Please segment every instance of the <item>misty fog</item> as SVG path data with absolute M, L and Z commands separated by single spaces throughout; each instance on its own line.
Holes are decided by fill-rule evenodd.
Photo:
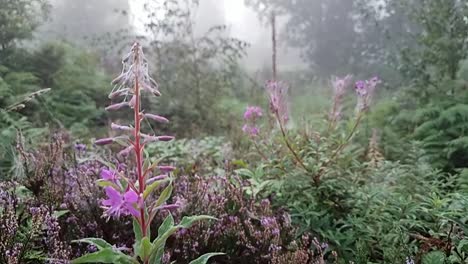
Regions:
M 146 14 L 143 10 L 144 0 L 104 0 L 96 2 L 95 0 L 51 0 L 52 7 L 49 20 L 42 26 L 40 38 L 45 40 L 58 39 L 64 39 L 86 44 L 85 39 L 108 33 L 112 33 L 122 29 L 130 29 L 145 35 L 143 26 Z M 261 21 L 258 14 L 250 7 L 246 6 L 243 0 L 201 0 L 195 16 L 195 28 L 196 34 L 203 34 L 213 26 L 224 25 L 228 26 L 228 35 L 247 42 L 251 45 L 247 50 L 247 56 L 243 59 L 243 63 L 247 68 L 254 70 L 271 65 L 271 28 L 267 21 Z M 304 68 L 305 64 L 301 61 L 298 50 L 288 46 L 286 42 L 279 37 L 278 60 L 285 69 Z M 278 32 L 282 31 L 282 19 L 279 17 Z
M 70 264 L 93 263 L 126 264 L 449 264 L 468 263 L 468 0 L 0 0 L 0 264 Z

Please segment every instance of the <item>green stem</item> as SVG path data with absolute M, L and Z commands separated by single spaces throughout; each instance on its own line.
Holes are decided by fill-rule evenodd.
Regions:
M 276 112 L 275 114 L 279 124 L 282 135 L 282 137 L 287 147 L 293 155 L 297 161 L 305 171 L 310 172 L 308 168 L 307 168 L 302 160 L 297 153 L 292 147 L 289 141 L 280 117 L 277 111 Z
M 314 178 L 314 181 L 317 186 L 319 185 L 321 176 L 322 176 L 325 171 L 325 168 L 334 162 L 339 153 L 347 146 L 352 138 L 355 134 L 359 125 L 361 122 L 364 115 L 363 112 L 360 112 L 352 129 L 348 135 L 343 143 L 339 145 L 330 158 L 329 160 L 322 165 L 319 171 Z

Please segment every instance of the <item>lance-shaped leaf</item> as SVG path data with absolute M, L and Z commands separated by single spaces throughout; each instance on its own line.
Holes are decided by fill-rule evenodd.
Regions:
M 101 250 L 93 253 L 87 254 L 71 261 L 72 264 L 91 263 L 101 263 L 122 264 L 137 264 L 138 262 L 134 259 L 126 255 L 119 251 L 117 251 L 112 248 L 105 248 Z
M 177 227 L 182 228 L 188 228 L 192 226 L 195 222 L 203 220 L 217 220 L 217 218 L 205 215 L 200 215 L 198 216 L 187 216 L 183 217 L 181 221 Z
M 74 240 L 71 242 L 76 243 L 87 243 L 95 246 L 100 250 L 107 248 L 112 248 L 113 246 L 109 243 L 103 239 L 99 238 L 83 238 L 85 239 Z
M 160 206 L 166 202 L 169 198 L 171 196 L 172 192 L 173 189 L 172 184 L 169 184 L 161 193 L 157 200 L 154 204 L 153 208 L 156 208 Z
M 201 256 L 195 260 L 191 261 L 189 264 L 206 264 L 210 258 L 216 256 L 220 255 L 224 255 L 224 253 L 208 253 Z
M 153 247 L 150 254 L 150 263 L 159 264 L 161 263 L 162 255 L 163 257 L 164 248 L 166 240 L 171 234 L 177 230 L 178 229 L 174 227 L 174 220 L 171 214 L 169 214 L 161 225 L 158 230 L 158 236 L 153 242 Z
M 164 179 L 162 180 L 156 181 L 147 186 L 144 192 L 143 198 L 145 199 L 158 187 L 163 183 L 169 181 L 168 179 Z M 164 192 L 163 190 L 163 193 L 161 193 L 162 196 Z M 172 193 L 172 190 L 171 191 Z

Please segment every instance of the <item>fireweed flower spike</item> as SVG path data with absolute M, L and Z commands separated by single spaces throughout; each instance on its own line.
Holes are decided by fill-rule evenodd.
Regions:
M 289 151 L 293 154 L 294 158 L 297 162 L 305 171 L 310 172 L 299 155 L 294 149 L 289 141 L 286 133 L 285 126 L 289 120 L 288 92 L 288 86 L 284 82 L 272 81 L 268 81 L 266 84 L 266 89 L 268 93 L 269 99 L 270 110 L 277 120 L 281 133 L 283 139 Z
M 289 88 L 284 82 L 272 81 L 268 81 L 266 85 L 266 89 L 269 96 L 269 100 L 270 110 L 278 119 L 284 126 L 289 120 L 289 113 L 288 96 L 288 92 Z
M 346 92 L 346 90 L 351 83 L 352 77 L 352 75 L 347 75 L 346 77 L 340 78 L 336 77 L 332 77 L 332 81 L 331 81 L 333 89 L 333 105 L 329 115 L 330 125 L 333 126 L 340 119 L 342 111 L 343 103 L 343 98 Z
M 172 136 L 151 136 L 142 133 L 141 123 L 144 118 L 162 123 L 170 122 L 165 118 L 158 115 L 144 113 L 141 104 L 142 91 L 146 91 L 151 95 L 161 96 L 157 84 L 149 75 L 148 63 L 140 44 L 135 43 L 128 54 L 123 58 L 123 68 L 121 74 L 111 82 L 114 86 L 108 97 L 112 100 L 122 100 L 109 105 L 105 110 L 112 111 L 119 110 L 124 108 L 133 110 L 133 125 L 123 125 L 112 123 L 111 128 L 125 134 L 112 138 L 97 139 L 95 145 L 107 145 L 116 142 L 126 147 L 117 154 L 123 157 L 128 157 L 133 151 L 135 162 L 130 164 L 135 167 L 130 175 L 124 175 L 120 164 L 115 168 L 110 165 L 101 170 L 101 178 L 97 183 L 105 188 L 106 199 L 102 200 L 102 206 L 105 210 L 103 216 L 117 218 L 130 215 L 133 219 L 133 229 L 135 233 L 134 256 L 126 255 L 121 249 L 111 245 L 101 239 L 89 238 L 76 241 L 88 243 L 97 247 L 98 251 L 73 260 L 72 263 L 145 263 L 160 263 L 162 257 L 160 253 L 164 248 L 167 238 L 178 230 L 184 228 L 188 228 L 196 221 L 213 218 L 206 216 L 200 216 L 184 217 L 178 226 L 174 224 L 174 220 L 171 214 L 168 215 L 158 232 L 165 232 L 152 241 L 149 227 L 153 218 L 161 210 L 175 209 L 179 207 L 179 203 L 171 204 L 167 202 L 172 192 L 172 187 L 169 173 L 175 170 L 175 167 L 153 163 L 143 157 L 145 145 L 155 141 L 167 142 L 173 140 Z M 209 253 L 200 257 L 197 263 L 205 263 L 212 256 L 219 255 L 219 253 Z M 157 198 L 149 197 L 156 192 L 164 183 L 168 183 Z
M 369 80 L 363 81 L 361 80 L 356 82 L 355 86 L 355 90 L 358 97 L 357 110 L 356 108 L 357 113 L 366 111 L 369 107 L 376 88 L 379 83 L 381 83 L 381 81 L 378 77 L 374 77 Z
M 373 95 L 375 91 L 377 85 L 382 81 L 377 77 L 372 78 L 372 79 L 365 81 L 360 80 L 355 83 L 355 89 L 357 97 L 357 108 L 356 106 L 357 117 L 351 130 L 344 140 L 335 150 L 328 161 L 324 162 L 318 172 L 314 177 L 314 183 L 318 186 L 320 182 L 320 179 L 325 171 L 325 168 L 332 163 L 335 162 L 335 159 L 343 150 L 349 143 L 353 137 L 356 133 L 359 126 L 368 109 Z

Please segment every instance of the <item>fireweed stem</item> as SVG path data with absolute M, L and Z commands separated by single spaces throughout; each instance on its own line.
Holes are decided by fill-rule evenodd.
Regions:
M 363 111 L 359 112 L 359 113 L 355 123 L 352 128 L 352 129 L 348 135 L 343 143 L 339 145 L 335 151 L 333 153 L 329 160 L 323 164 L 322 164 L 320 169 L 316 175 L 313 179 L 317 187 L 319 185 L 321 176 L 322 176 L 325 171 L 325 168 L 335 162 L 335 159 L 341 152 L 349 143 L 352 138 L 355 134 L 359 125 L 361 122 L 364 115 Z
M 140 129 L 141 125 L 140 110 L 140 94 L 139 79 L 140 69 L 138 69 L 139 61 L 140 59 L 137 51 L 135 54 L 135 60 L 137 68 L 135 70 L 135 83 L 134 88 L 135 94 L 134 119 L 135 128 L 134 131 L 134 147 L 136 159 L 137 173 L 138 180 L 139 186 L 139 192 L 140 198 L 144 200 L 143 194 L 145 189 L 145 185 L 144 176 L 142 172 L 142 154 L 144 146 L 141 145 L 141 140 Z M 145 201 L 143 200 L 142 205 L 140 209 L 140 217 L 141 231 L 144 237 L 147 235 L 147 228 L 145 218 Z
M 289 141 L 280 117 L 278 111 L 275 111 L 275 115 L 277 120 L 279 124 L 280 129 L 282 134 L 282 137 L 287 147 L 293 155 L 294 156 L 296 160 L 306 172 L 310 172 L 308 168 L 305 165 L 302 160 L 297 153 L 292 147 Z

